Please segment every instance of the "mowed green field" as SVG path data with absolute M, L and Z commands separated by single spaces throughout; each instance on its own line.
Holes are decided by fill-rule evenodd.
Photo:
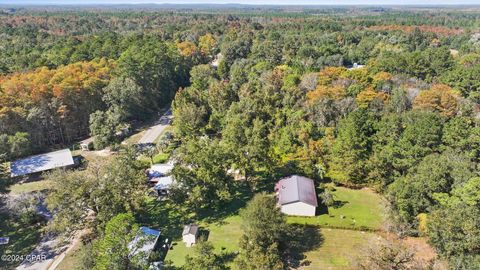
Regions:
M 301 269 L 349 269 L 350 262 L 358 255 L 362 245 L 377 237 L 375 233 L 358 230 L 362 226 L 369 230 L 378 230 L 383 222 L 383 204 L 381 196 L 370 190 L 366 189 L 356 190 L 338 187 L 334 193 L 335 200 L 342 202 L 336 207 L 330 207 L 327 213 L 314 217 L 286 217 L 289 223 L 305 224 L 318 226 L 321 239 L 321 243 L 317 248 L 304 253 L 309 264 Z M 238 214 L 227 218 L 218 223 L 210 224 L 199 224 L 209 232 L 208 240 L 213 244 L 217 252 L 238 252 L 238 242 L 242 232 L 240 225 L 241 221 Z M 185 256 L 192 253 L 192 248 L 187 248 L 180 238 L 174 245 L 167 255 L 166 260 L 171 260 L 175 266 L 182 266 L 185 262 Z M 340 229 L 328 228 L 328 226 L 348 229 Z
M 326 270 L 342 270 L 353 269 L 351 265 L 352 262 L 360 253 L 365 245 L 379 237 L 379 236 L 374 233 L 370 232 L 347 230 L 340 229 L 320 228 L 320 232 L 323 239 L 321 246 L 317 249 L 304 253 L 308 262 L 308 265 L 301 268 L 307 270 L 315 270 L 319 269 Z
M 242 234 L 240 216 L 236 215 L 224 219 L 221 223 L 209 224 L 211 225 L 200 224 L 202 231 L 208 230 L 208 239 L 214 246 L 217 253 L 222 252 L 234 252 L 238 251 L 238 244 L 240 237 Z M 182 266 L 185 262 L 185 256 L 192 253 L 192 247 L 188 248 L 185 245 L 181 240 L 174 242 L 174 247 L 167 253 L 166 260 L 172 261 L 177 266 Z
M 355 190 L 342 187 L 336 187 L 334 193 L 333 191 L 334 197 L 338 205 L 333 207 L 328 207 L 328 212 L 326 211 L 315 217 L 297 217 L 289 216 L 287 219 L 289 223 L 316 225 L 323 227 L 327 227 L 351 229 L 379 230 L 384 220 L 384 203 L 382 197 L 378 194 L 368 189 Z

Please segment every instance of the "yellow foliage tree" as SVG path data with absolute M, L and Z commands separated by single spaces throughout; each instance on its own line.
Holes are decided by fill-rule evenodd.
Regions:
M 347 70 L 346 68 L 342 67 L 327 67 L 325 68 L 319 72 L 319 77 L 318 84 L 321 85 L 327 85 L 331 84 L 334 80 L 338 79 L 343 76 Z
M 199 46 L 201 53 L 205 54 L 206 55 L 212 55 L 217 45 L 217 42 L 213 35 L 209 33 L 207 33 L 199 38 Z
M 339 86 L 330 86 L 319 85 L 316 89 L 307 93 L 307 98 L 308 102 L 313 103 L 319 100 L 324 99 L 328 99 L 339 100 L 345 97 L 346 93 L 345 89 Z
M 435 111 L 440 113 L 445 116 L 451 117 L 455 115 L 457 111 L 458 105 L 458 94 L 450 87 L 446 85 L 442 84 L 435 84 L 428 90 L 422 91 L 415 99 L 413 105 L 413 109 L 423 109 Z
M 388 100 L 388 94 L 381 92 L 376 92 L 372 87 L 368 87 L 368 88 L 362 91 L 357 95 L 356 100 L 357 103 L 360 108 L 367 108 L 372 101 L 375 100 L 380 100 L 384 102 Z
M 393 77 L 390 73 L 382 71 L 383 72 L 379 72 L 373 76 L 373 81 L 376 83 L 380 82 L 384 82 L 392 80 Z
M 197 46 L 193 43 L 189 41 L 185 41 L 177 43 L 177 47 L 179 50 L 181 55 L 184 56 L 189 57 L 197 53 L 198 51 L 198 50 Z

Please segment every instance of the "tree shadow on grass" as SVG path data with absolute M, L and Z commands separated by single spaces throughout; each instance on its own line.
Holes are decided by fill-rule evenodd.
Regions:
M 238 252 L 227 251 L 223 251 L 217 255 L 218 260 L 220 261 L 222 265 L 227 265 L 232 262 L 237 257 L 238 253 Z
M 340 208 L 349 203 L 350 202 L 346 201 L 335 200 L 332 206 L 334 208 Z
M 211 232 L 207 229 L 202 227 L 199 227 L 198 238 L 199 240 L 202 239 L 205 241 L 208 241 L 210 233 Z
M 244 207 L 249 200 L 253 197 L 254 193 L 245 183 L 236 183 L 235 189 L 236 193 L 233 197 L 232 201 L 224 204 L 226 205 L 216 208 L 218 209 L 201 209 L 197 212 L 196 219 L 204 221 L 208 223 L 214 223 L 223 224 L 225 218 L 233 215 L 237 215 L 240 209 Z
M 285 248 L 286 254 L 285 261 L 288 266 L 292 268 L 296 268 L 310 264 L 305 259 L 306 257 L 304 253 L 314 250 L 320 247 L 323 243 L 324 239 L 320 232 L 319 228 L 315 226 L 309 225 L 292 224 L 288 226 L 286 235 Z
M 329 214 L 328 208 L 325 204 L 319 203 L 318 207 L 317 207 L 315 212 L 315 216 L 317 216 L 325 214 Z
M 189 217 L 184 215 L 180 209 L 171 204 L 161 201 L 152 200 L 147 203 L 143 208 L 139 210 L 136 216 L 138 223 L 144 226 L 151 227 L 149 228 L 161 230 L 163 236 L 169 236 L 173 238 L 181 238 L 182 231 L 185 224 L 191 223 Z

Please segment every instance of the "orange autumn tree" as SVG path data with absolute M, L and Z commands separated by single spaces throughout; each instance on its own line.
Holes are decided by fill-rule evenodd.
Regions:
M 316 89 L 307 93 L 307 101 L 310 103 L 314 103 L 319 100 L 324 99 L 340 100 L 346 96 L 346 92 L 344 88 L 340 86 L 332 86 L 318 85 Z
M 388 94 L 387 94 L 383 92 L 376 92 L 372 87 L 368 87 L 368 88 L 360 92 L 356 97 L 356 101 L 357 103 L 360 108 L 368 108 L 369 105 L 372 101 L 377 100 L 384 102 L 388 100 Z
M 327 67 L 325 68 L 319 72 L 319 76 L 318 83 L 320 85 L 328 85 L 332 83 L 334 81 L 340 78 L 346 73 L 347 69 L 343 67 Z
M 445 116 L 451 117 L 455 115 L 457 111 L 458 105 L 458 94 L 450 87 L 446 85 L 442 84 L 434 84 L 429 90 L 425 90 L 419 93 L 419 94 L 415 99 L 413 103 L 413 109 L 422 109 L 431 110 L 439 113 Z
M 32 142 L 40 147 L 53 144 L 66 144 L 79 137 L 87 135 L 89 130 L 89 114 L 103 106 L 102 95 L 102 90 L 108 83 L 115 65 L 114 61 L 102 59 L 88 62 L 80 62 L 60 67 L 56 69 L 41 68 L 28 72 L 11 74 L 0 79 L 0 103 L 2 124 L 0 128 L 0 133 L 9 134 L 13 132 L 20 131 L 29 133 Z
M 391 81 L 393 79 L 393 75 L 387 72 L 382 71 L 377 73 L 371 78 L 373 78 L 373 82 L 376 84 L 380 83 L 385 82 Z
M 192 42 L 188 41 L 185 41 L 177 43 L 177 47 L 179 50 L 181 55 L 183 56 L 190 57 L 198 53 L 198 49 L 196 45 Z

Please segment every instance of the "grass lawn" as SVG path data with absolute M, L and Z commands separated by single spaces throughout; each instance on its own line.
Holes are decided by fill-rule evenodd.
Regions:
M 384 213 L 382 197 L 378 194 L 368 189 L 355 190 L 342 187 L 335 187 L 336 190 L 333 192 L 337 205 L 333 207 L 328 207 L 328 211 L 319 207 L 320 214 L 314 217 L 288 217 L 287 219 L 289 223 L 316 225 L 323 227 L 327 227 L 353 229 L 364 229 L 379 230 L 384 220 L 383 212 Z
M 232 216 L 225 219 L 220 223 L 206 225 L 208 224 L 200 224 L 202 231 L 208 231 L 208 239 L 214 246 L 216 250 L 216 253 L 225 252 L 234 252 L 238 251 L 238 243 L 239 239 L 242 234 L 242 231 L 240 227 L 240 218 L 238 215 Z M 187 248 L 180 238 L 179 240 L 174 242 L 173 248 L 167 253 L 166 260 L 172 261 L 177 266 L 182 266 L 185 262 L 185 256 L 192 253 L 192 247 Z
M 349 230 L 335 229 L 324 228 L 320 229 L 323 241 L 320 247 L 314 250 L 306 252 L 304 254 L 309 265 L 300 269 L 311 270 L 321 269 L 326 270 L 351 269 L 350 262 L 358 255 L 363 246 L 379 236 L 374 233 Z
M 164 163 L 168 161 L 170 155 L 167 153 L 160 153 L 156 155 L 153 158 L 153 164 L 155 164 Z
M 358 249 L 361 245 L 376 237 L 376 233 L 357 231 L 362 228 L 373 230 L 380 229 L 383 219 L 383 204 L 382 197 L 371 190 L 365 189 L 357 190 L 340 187 L 336 187 L 334 194 L 337 206 L 328 208 L 328 211 L 315 217 L 287 217 L 287 221 L 292 224 L 307 225 L 313 225 L 307 233 L 306 237 L 318 235 L 318 245 L 311 245 L 303 251 L 307 261 L 311 264 L 303 268 L 307 269 L 347 269 L 351 258 L 358 254 Z M 204 230 L 209 232 L 208 239 L 214 246 L 217 251 L 234 252 L 238 250 L 238 242 L 242 232 L 240 225 L 240 217 L 235 214 L 213 223 L 199 223 Z M 192 253 L 192 248 L 186 248 L 179 235 L 172 248 L 167 255 L 166 260 L 172 261 L 174 265 L 179 266 L 184 264 L 186 255 Z M 354 230 L 334 229 L 329 227 L 345 228 Z M 312 233 L 320 229 L 320 234 Z
M 50 188 L 53 183 L 51 181 L 45 180 L 39 180 L 41 181 L 36 181 L 16 184 L 9 187 L 11 195 L 12 194 L 17 195 L 19 194 L 45 190 Z
M 43 223 L 29 224 L 23 224 L 15 218 L 0 212 L 0 237 L 10 237 L 8 245 L 0 245 L 0 254 L 5 255 L 3 254 L 28 255 L 35 247 L 41 237 L 41 228 L 43 227 Z M 0 260 L 0 269 L 12 269 L 22 262 L 7 262 Z
M 132 135 L 124 140 L 122 143 L 124 144 L 131 145 L 136 144 L 142 137 L 145 134 L 146 130 L 147 129 L 145 129 L 141 131 Z
M 57 267 L 56 270 L 69 270 L 78 269 L 80 265 L 81 267 L 82 261 L 82 248 L 84 248 L 84 246 L 81 241 L 78 241 L 75 245 L 66 255 L 62 261 Z
M 375 233 L 350 230 L 323 228 L 318 228 L 320 240 L 314 240 L 319 244 L 311 250 L 304 252 L 305 260 L 308 265 L 299 269 L 333 269 L 331 270 L 349 269 L 350 262 L 355 258 L 361 249 L 362 245 L 377 237 Z M 234 216 L 225 219 L 224 224 L 216 224 L 206 227 L 210 232 L 208 239 L 214 246 L 217 253 L 223 251 L 228 253 L 238 251 L 238 242 L 242 232 L 240 228 L 240 220 L 239 216 Z M 185 256 L 192 253 L 192 248 L 187 248 L 181 240 L 175 242 L 173 247 L 167 255 L 166 260 L 172 261 L 175 266 L 182 266 L 185 262 Z

